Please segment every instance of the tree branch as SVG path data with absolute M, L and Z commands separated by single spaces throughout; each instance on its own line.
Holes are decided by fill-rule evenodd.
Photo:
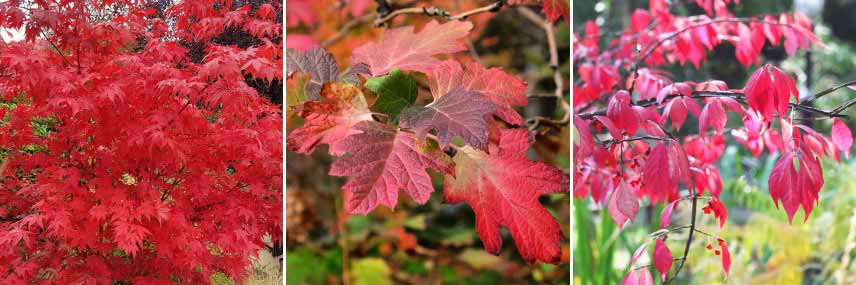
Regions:
M 690 192 L 692 202 L 691 211 L 691 222 L 689 228 L 688 238 L 685 244 L 684 250 L 683 257 L 673 276 L 663 284 L 668 284 L 676 278 L 684 265 L 688 255 L 689 249 L 693 239 L 693 235 L 696 230 L 696 218 L 697 206 L 696 191 L 693 189 L 688 189 Z
M 831 111 L 825 111 L 817 108 L 796 103 L 789 103 L 789 109 L 794 109 L 803 111 L 829 118 L 848 118 L 850 117 L 839 113 L 856 104 L 856 99 L 855 99 Z M 693 91 L 691 98 L 729 97 L 745 104 L 746 101 L 744 93 L 735 91 Z M 595 116 L 605 115 L 607 111 L 603 110 L 595 111 L 579 114 L 577 116 L 583 119 L 590 119 Z M 634 104 L 632 105 L 644 107 L 651 106 L 657 104 L 656 99 L 647 99 L 632 103 Z M 666 97 L 666 99 L 678 97 L 684 95 L 676 94 L 671 94 Z
M 856 85 L 856 80 L 853 80 L 827 89 L 819 92 L 813 96 L 805 100 L 804 103 L 809 103 L 817 99 L 833 92 L 839 89 L 852 85 Z
M 609 146 L 618 143 L 628 142 L 632 141 L 643 140 L 653 140 L 664 141 L 673 140 L 670 138 L 663 137 L 649 136 L 635 136 L 637 137 L 633 137 L 621 139 L 613 139 L 604 141 L 601 143 L 605 146 Z
M 61 49 L 53 43 L 43 30 L 40 29 L 40 31 L 42 35 L 45 39 L 57 52 L 62 58 L 63 62 L 67 65 L 71 65 L 68 59 L 66 58 Z
M 504 5 L 504 1 L 496 1 L 488 5 L 477 8 L 454 15 L 452 15 L 447 11 L 435 6 L 421 7 L 414 7 L 395 9 L 387 13 L 380 13 L 374 23 L 375 26 L 382 26 L 396 17 L 396 16 L 404 14 L 423 14 L 427 16 L 442 18 L 446 20 L 461 20 L 465 19 L 469 16 L 485 12 L 496 12 Z
M 558 48 L 555 36 L 553 23 L 543 18 L 532 11 L 524 7 L 517 7 L 517 11 L 526 18 L 537 25 L 540 25 L 546 34 L 550 57 L 549 62 L 555 87 L 553 95 L 556 97 L 565 113 L 561 120 L 546 119 L 542 117 L 537 117 L 527 121 L 530 130 L 536 130 L 541 124 L 545 123 L 550 126 L 560 128 L 566 126 L 570 121 L 571 109 L 569 103 L 564 100 L 564 83 L 559 65 Z
M 761 23 L 765 24 L 786 26 L 796 30 L 805 30 L 800 27 L 789 24 L 785 24 L 777 22 L 768 21 L 751 18 L 729 18 L 725 19 L 714 19 L 689 25 L 681 29 L 671 33 L 655 42 L 643 55 L 635 60 L 632 64 L 633 73 L 632 74 L 630 91 L 631 95 L 638 75 L 638 69 L 640 64 L 658 48 L 663 44 L 683 33 L 698 27 L 720 23 Z

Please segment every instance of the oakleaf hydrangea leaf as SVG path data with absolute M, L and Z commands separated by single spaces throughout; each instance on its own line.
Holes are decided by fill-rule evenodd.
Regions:
M 406 109 L 401 116 L 401 127 L 414 129 L 421 138 L 430 130 L 436 130 L 440 145 L 445 145 L 458 135 L 468 144 L 479 149 L 483 149 L 487 146 L 488 136 L 487 124 L 490 118 L 489 114 L 495 110 L 495 105 L 489 101 L 481 93 L 456 89 L 426 106 Z
M 357 132 L 352 129 L 354 125 L 363 121 L 371 120 L 371 113 L 360 89 L 352 85 L 334 82 L 325 85 L 321 93 L 324 100 L 320 102 L 307 102 L 303 105 L 299 115 L 305 119 L 304 125 L 290 133 L 287 138 L 287 146 L 289 150 L 306 154 L 312 153 L 319 144 L 330 144 L 329 152 L 334 155 L 341 155 L 343 151 L 339 143 L 346 137 Z
M 528 262 L 536 260 L 552 263 L 559 263 L 561 256 L 560 244 L 564 238 L 558 223 L 553 217 L 539 202 L 538 197 L 545 194 L 569 192 L 569 177 L 557 169 L 540 162 L 533 162 L 527 159 L 524 151 L 520 151 L 518 142 L 500 139 L 499 151 L 491 154 L 466 146 L 459 150 L 453 160 L 455 164 L 455 175 L 446 175 L 444 179 L 444 200 L 449 203 L 468 203 L 476 215 L 477 232 L 488 252 L 499 254 L 502 244 L 499 226 L 507 227 L 515 242 L 519 253 Z M 512 135 L 526 130 L 510 130 L 506 129 L 501 131 L 501 137 L 509 136 L 518 140 L 528 137 Z
M 369 74 L 370 71 L 367 65 L 362 63 L 358 63 L 348 68 L 344 73 L 340 75 L 339 79 L 340 81 L 354 85 L 359 85 L 360 81 L 358 75 L 361 74 Z
M 435 67 L 441 62 L 432 56 L 439 54 L 445 54 L 466 50 L 466 45 L 460 40 L 468 35 L 473 26 L 470 22 L 460 21 L 449 21 L 440 25 L 436 20 L 432 20 L 422 28 L 421 32 L 415 33 L 413 26 L 409 26 L 387 30 L 383 33 L 381 41 L 368 43 L 354 50 L 351 60 L 352 63 L 364 63 L 368 65 L 373 76 L 385 75 L 393 69 L 410 70 L 426 73 Z
M 331 165 L 330 175 L 351 177 L 344 186 L 345 196 L 345 205 L 348 212 L 358 214 L 366 214 L 382 204 L 392 209 L 397 205 L 399 191 L 403 190 L 418 203 L 425 203 L 434 189 L 426 169 L 431 169 L 444 173 L 452 173 L 448 156 L 439 149 L 419 142 L 414 134 L 398 131 L 386 125 L 371 120 L 354 125 L 354 129 L 362 132 L 345 138 L 341 143 L 342 149 L 349 154 Z
M 498 68 L 486 68 L 477 63 L 472 62 L 465 65 L 466 69 L 462 69 L 461 64 L 453 60 L 447 60 L 440 64 L 428 74 L 430 88 L 435 100 L 458 88 L 482 93 L 489 100 L 497 105 L 495 113 L 499 118 L 513 125 L 519 125 L 523 123 L 522 118 L 511 106 L 526 106 L 528 101 L 525 95 L 527 88 L 526 83 L 518 78 L 508 74 Z
M 294 49 L 286 49 L 286 75 L 290 77 L 296 72 L 309 76 L 309 81 L 306 86 L 306 95 L 309 100 L 318 100 L 321 89 L 325 83 L 337 80 L 339 70 L 335 58 L 327 51 L 319 47 L 315 47 L 305 52 L 300 52 Z

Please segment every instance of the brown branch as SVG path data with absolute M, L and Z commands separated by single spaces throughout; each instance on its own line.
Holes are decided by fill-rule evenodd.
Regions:
M 385 14 L 378 14 L 378 18 L 374 22 L 374 26 L 382 26 L 396 17 L 396 16 L 404 14 L 423 14 L 427 16 L 440 18 L 451 21 L 452 20 L 461 20 L 465 19 L 469 16 L 485 12 L 496 12 L 504 5 L 504 1 L 496 1 L 488 5 L 477 8 L 454 15 L 452 15 L 447 11 L 435 6 L 421 7 L 413 7 L 397 9 Z
M 671 278 L 666 280 L 663 284 L 668 284 L 676 278 L 684 265 L 689 252 L 689 249 L 693 239 L 693 235 L 696 231 L 696 220 L 697 204 L 696 193 L 695 189 L 688 189 L 690 193 L 692 202 L 691 211 L 691 220 L 689 228 L 688 238 L 685 244 L 684 250 L 683 257 L 674 274 Z
M 855 80 L 844 83 L 843 83 L 837 86 L 831 87 L 819 92 L 813 96 L 807 99 L 806 99 L 804 103 L 809 103 L 819 98 L 829 94 L 839 89 L 852 85 L 856 85 L 856 80 Z
M 609 146 L 618 143 L 619 143 L 642 140 L 653 140 L 664 141 L 673 140 L 673 139 L 665 137 L 647 136 L 635 136 L 637 137 L 633 137 L 622 139 L 616 139 L 606 140 L 602 142 L 601 143 L 605 146 Z
M 527 121 L 530 130 L 536 130 L 540 125 L 545 123 L 550 126 L 559 128 L 564 127 L 570 122 L 571 109 L 569 103 L 563 99 L 564 83 L 559 65 L 558 45 L 556 41 L 553 23 L 543 18 L 532 11 L 524 7 L 517 7 L 516 10 L 523 16 L 537 25 L 540 25 L 545 32 L 547 39 L 550 57 L 549 64 L 552 71 L 552 75 L 555 85 L 554 96 L 556 97 L 565 113 L 561 120 L 548 119 L 541 117 L 534 118 Z
M 53 47 L 62 58 L 63 62 L 67 65 L 71 65 L 69 60 L 67 59 L 63 53 L 63 51 L 51 41 L 44 31 L 40 29 L 40 31 L 43 36 L 48 43 Z

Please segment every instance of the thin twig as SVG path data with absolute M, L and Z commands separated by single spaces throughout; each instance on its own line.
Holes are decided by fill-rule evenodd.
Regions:
M 636 136 L 638 137 L 633 137 L 622 139 L 616 139 L 606 140 L 602 142 L 603 145 L 608 146 L 618 143 L 620 143 L 641 140 L 652 140 L 665 141 L 671 140 L 673 139 L 664 137 L 648 136 Z
M 691 211 L 691 219 L 689 228 L 690 228 L 684 250 L 683 257 L 673 276 L 664 283 L 668 284 L 676 278 L 684 265 L 689 252 L 689 249 L 693 239 L 693 235 L 696 231 L 696 220 L 697 204 L 696 193 L 695 189 L 689 189 L 691 197 L 692 202 Z
M 375 26 L 382 26 L 396 17 L 396 16 L 404 14 L 423 14 L 428 16 L 442 18 L 446 20 L 462 20 L 472 15 L 485 12 L 497 12 L 503 5 L 503 1 L 496 1 L 488 5 L 477 8 L 454 15 L 452 15 L 448 12 L 435 6 L 421 7 L 413 7 L 398 9 L 392 11 L 386 14 L 379 14 L 377 19 L 374 21 Z
M 53 47 L 62 58 L 63 62 L 67 65 L 71 65 L 69 60 L 67 59 L 63 53 L 63 51 L 51 41 L 44 31 L 40 29 L 40 31 L 43 36 L 48 43 Z
M 852 85 L 856 85 L 856 80 L 853 80 L 827 89 L 819 92 L 813 96 L 807 99 L 806 99 L 804 103 L 809 103 L 821 97 L 831 93 L 839 89 Z

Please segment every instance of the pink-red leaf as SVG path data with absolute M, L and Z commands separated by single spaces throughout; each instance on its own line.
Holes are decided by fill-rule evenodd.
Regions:
M 428 200 L 433 189 L 431 178 L 425 169 L 432 169 L 442 173 L 452 173 L 448 157 L 439 149 L 419 142 L 413 134 L 397 131 L 378 122 L 368 121 L 355 125 L 354 129 L 362 133 L 349 136 L 341 142 L 342 150 L 350 154 L 332 164 L 329 175 L 340 176 L 351 176 L 350 180 L 344 185 L 346 210 L 351 213 L 366 214 L 381 204 L 393 209 L 397 205 L 399 191 L 403 190 L 417 202 L 421 204 Z
M 618 128 L 627 132 L 629 136 L 634 136 L 639 127 L 639 123 L 640 119 L 638 114 L 631 106 L 631 99 L 630 94 L 626 91 L 622 90 L 615 93 L 609 100 L 607 108 L 607 116 Z
M 364 63 L 368 65 L 373 76 L 383 75 L 396 68 L 402 70 L 411 70 L 426 73 L 437 66 L 441 62 L 433 55 L 452 53 L 465 50 L 467 46 L 460 40 L 468 35 L 473 26 L 471 22 L 453 21 L 439 24 L 436 20 L 432 20 L 422 28 L 421 32 L 415 33 L 413 25 L 384 31 L 381 42 L 370 42 L 354 50 L 351 59 L 351 63 Z
M 642 170 L 642 186 L 652 192 L 652 200 L 657 201 L 665 201 L 677 187 L 678 180 L 674 178 L 673 174 L 675 170 L 675 162 L 670 158 L 669 149 L 663 142 L 658 142 L 649 155 Z
M 719 220 L 721 229 L 724 225 L 724 224 L 728 217 L 728 210 L 721 201 L 717 197 L 712 197 L 708 202 L 706 206 L 702 208 L 705 214 L 713 214 L 715 218 Z
M 656 269 L 660 272 L 661 276 L 661 280 L 665 280 L 667 274 L 672 266 L 673 260 L 673 256 L 671 252 L 663 240 L 658 238 L 655 243 L 653 255 L 653 263 Z
M 767 122 L 772 122 L 774 114 L 781 116 L 786 116 L 789 102 L 791 95 L 799 100 L 799 95 L 793 80 L 776 67 L 769 64 L 766 64 L 754 72 L 743 89 L 750 109 L 756 110 L 760 112 Z
M 319 144 L 328 144 L 330 153 L 334 155 L 341 155 L 343 151 L 339 143 L 346 137 L 357 132 L 352 127 L 360 122 L 371 120 L 371 112 L 360 89 L 355 86 L 339 83 L 331 83 L 325 85 L 320 95 L 324 100 L 320 102 L 306 102 L 302 107 L 300 114 L 305 120 L 304 125 L 290 133 L 287 138 L 287 146 L 289 150 L 306 154 L 312 153 Z
M 672 218 L 672 214 L 677 205 L 680 200 L 675 200 L 667 205 L 663 210 L 661 214 L 660 221 L 660 225 L 661 229 L 663 229 L 667 228 L 670 223 Z
M 449 93 L 453 90 L 460 88 L 464 90 L 478 92 L 484 94 L 486 98 L 497 105 L 496 115 L 507 122 L 516 125 L 522 124 L 522 117 L 510 106 L 526 106 L 528 101 L 525 95 L 527 88 L 526 83 L 518 78 L 510 75 L 498 68 L 486 68 L 477 63 L 466 63 L 465 70 L 461 68 L 461 64 L 453 60 L 445 60 L 428 74 L 431 93 L 435 100 Z
M 415 107 L 403 110 L 400 117 L 401 126 L 415 130 L 420 138 L 425 136 L 430 130 L 436 130 L 440 145 L 444 145 L 450 142 L 454 137 L 459 136 L 468 144 L 479 149 L 485 149 L 488 141 L 488 135 L 487 124 L 492 117 L 488 116 L 497 108 L 482 93 L 464 90 L 459 88 L 453 90 L 424 107 Z
M 632 222 L 639 210 L 638 200 L 633 191 L 624 181 L 621 181 L 613 192 L 609 202 L 609 213 L 611 217 L 616 223 L 620 230 L 629 219 Z
M 729 250 L 727 246 L 724 242 L 721 242 L 720 245 L 722 261 L 722 265 L 725 272 L 727 275 L 730 271 L 731 261 L 731 258 Z
M 624 285 L 653 285 L 653 279 L 650 272 L 647 268 L 641 268 L 637 269 L 632 269 L 619 284 Z
M 470 205 L 476 216 L 477 231 L 487 251 L 496 254 L 501 250 L 502 242 L 499 227 L 504 226 L 508 229 L 523 259 L 530 262 L 536 260 L 552 263 L 560 263 L 561 255 L 560 243 L 564 238 L 559 225 L 549 212 L 539 203 L 538 197 L 545 194 L 553 193 L 568 192 L 569 177 L 557 169 L 542 163 L 529 161 L 519 149 L 506 147 L 520 144 L 508 142 L 499 145 L 498 154 L 489 154 L 466 146 L 460 149 L 454 157 L 455 169 L 455 176 L 445 175 L 443 193 L 445 201 L 452 204 L 464 202 Z M 512 135 L 508 132 L 518 132 L 522 130 L 503 130 L 501 136 Z M 525 136 L 511 136 L 523 140 Z
M 718 132 L 721 132 L 724 128 L 727 122 L 727 116 L 721 102 L 714 99 L 709 101 L 705 106 L 701 112 L 699 116 L 699 132 L 704 134 L 707 130 L 708 126 L 710 126 Z
M 835 118 L 833 124 L 831 131 L 831 137 L 832 141 L 838 149 L 838 150 L 842 152 L 846 158 L 849 158 L 850 150 L 853 144 L 853 136 L 851 131 L 847 125 L 838 118 Z

